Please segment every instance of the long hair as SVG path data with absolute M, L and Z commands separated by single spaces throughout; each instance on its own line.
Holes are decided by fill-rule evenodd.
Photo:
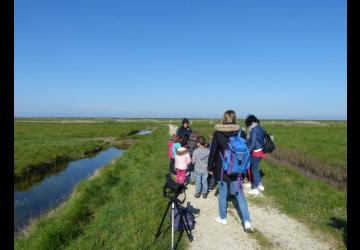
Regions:
M 257 118 L 257 117 L 251 114 L 252 115 L 248 115 L 245 120 L 245 124 L 248 128 L 253 122 L 255 122 L 259 124 L 260 124 L 260 122 Z
M 229 110 L 225 111 L 225 112 L 223 116 L 223 118 L 222 118 L 220 123 L 223 124 L 236 124 L 236 115 L 234 111 L 232 110 Z

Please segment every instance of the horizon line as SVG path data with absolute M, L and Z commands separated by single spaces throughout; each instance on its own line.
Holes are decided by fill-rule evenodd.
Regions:
M 214 118 L 215 117 L 193 117 L 189 116 L 185 117 L 135 117 L 110 116 L 14 116 L 14 119 L 18 119 L 22 118 L 27 119 L 35 118 L 44 119 L 60 119 L 58 118 L 67 119 L 72 119 L 76 118 L 85 119 L 83 118 L 90 119 L 174 119 L 174 120 L 186 118 L 191 120 L 209 120 L 207 119 L 215 120 L 222 119 L 218 117 Z M 312 121 L 310 120 L 317 121 L 319 120 L 324 121 L 347 121 L 347 118 L 330 119 L 318 118 L 313 119 L 303 118 L 263 118 L 260 120 L 307 120 Z M 244 120 L 244 118 L 240 119 L 239 118 L 236 120 Z

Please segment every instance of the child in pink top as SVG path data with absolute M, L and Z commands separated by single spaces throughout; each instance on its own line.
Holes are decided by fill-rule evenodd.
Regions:
M 188 166 L 188 165 L 191 161 L 190 155 L 188 149 L 184 147 L 186 143 L 187 142 L 182 141 L 181 143 L 181 147 L 176 149 L 175 161 L 176 177 L 176 183 L 179 183 L 184 184 L 185 182 L 185 177 Z

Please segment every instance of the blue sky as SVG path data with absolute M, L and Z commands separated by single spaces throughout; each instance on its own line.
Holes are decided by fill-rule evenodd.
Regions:
M 346 119 L 347 105 L 347 65 L 346 0 L 303 0 L 299 1 L 279 0 L 229 0 L 221 1 L 209 0 L 95 1 L 15 0 L 14 5 L 14 106 L 15 116 L 160 117 L 183 117 L 220 118 L 225 110 L 234 109 L 240 118 L 252 113 L 260 118 L 289 119 Z

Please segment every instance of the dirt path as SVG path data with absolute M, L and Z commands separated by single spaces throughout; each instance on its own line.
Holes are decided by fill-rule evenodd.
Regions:
M 326 240 L 314 233 L 304 224 L 280 212 L 275 208 L 265 202 L 266 205 L 255 205 L 251 200 L 247 199 L 252 223 L 252 225 L 256 231 L 254 234 L 248 234 L 244 232 L 243 227 L 240 222 L 240 219 L 236 211 L 229 202 L 227 217 L 227 225 L 218 224 L 213 220 L 218 214 L 218 200 L 214 191 L 210 192 L 207 199 L 199 198 L 194 198 L 195 190 L 195 185 L 188 185 L 186 192 L 187 195 L 185 204 L 189 203 L 193 207 L 200 210 L 195 219 L 196 223 L 193 231 L 194 241 L 189 243 L 189 249 L 228 249 L 226 250 L 252 249 L 335 249 L 334 244 Z M 176 126 L 169 124 L 169 132 L 171 135 L 176 132 Z M 263 195 L 263 192 L 260 197 L 266 198 L 266 189 Z M 246 188 L 244 188 L 246 197 L 249 197 L 246 193 Z

